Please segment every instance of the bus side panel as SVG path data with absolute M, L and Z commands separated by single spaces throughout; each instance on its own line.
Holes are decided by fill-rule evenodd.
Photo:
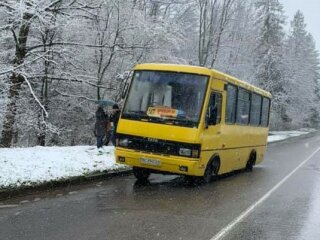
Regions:
M 234 159 L 235 165 L 230 171 L 243 168 L 245 167 L 249 158 L 251 152 L 255 150 L 258 154 L 257 157 L 259 157 L 259 162 L 263 161 L 262 160 L 260 154 L 264 155 L 264 150 L 259 150 L 259 154 L 257 149 L 261 149 L 265 149 L 267 141 L 267 136 L 268 132 L 267 128 L 255 127 L 251 126 L 231 125 L 223 125 L 221 128 L 221 143 L 224 149 L 231 153 L 226 154 Z M 255 162 L 258 163 L 258 161 Z
M 220 165 L 218 174 L 220 175 L 221 174 L 227 173 L 232 171 L 235 170 L 234 156 L 235 152 L 234 150 L 217 150 L 213 151 L 202 151 L 201 156 L 201 165 L 203 168 L 203 173 L 209 160 L 212 159 L 213 156 L 219 156 L 220 160 Z
M 258 127 L 250 126 L 239 126 L 239 131 L 241 132 L 242 138 L 239 139 L 238 146 L 240 147 L 238 153 L 239 151 L 239 160 L 240 168 L 244 168 L 246 165 L 251 153 L 254 151 L 256 152 L 256 158 L 259 158 L 259 162 L 263 161 L 262 160 L 260 156 L 258 155 L 264 155 L 264 151 L 266 147 L 267 141 L 267 136 L 268 132 L 267 128 Z M 258 162 L 257 160 L 256 163 Z
M 216 91 L 221 92 L 223 97 L 222 104 L 221 123 L 214 126 L 210 126 L 206 129 L 204 128 L 201 135 L 202 151 L 203 149 L 202 156 L 202 164 L 206 164 L 214 155 L 219 155 L 220 159 L 220 167 L 219 174 L 230 172 L 236 170 L 245 168 L 248 160 L 252 151 L 256 151 L 257 155 L 256 164 L 260 163 L 263 159 L 264 154 L 267 142 L 268 128 L 253 126 L 233 124 L 225 124 L 226 108 L 226 92 L 223 88 L 224 84 L 222 81 L 213 79 L 213 82 L 211 91 Z M 206 108 L 204 108 L 203 116 L 205 114 Z
M 220 157 L 220 165 L 219 174 L 222 174 L 227 173 L 233 171 L 237 169 L 237 161 L 238 161 L 236 157 L 237 152 L 236 149 L 230 149 L 228 150 L 219 150 L 218 153 Z
M 231 168 L 225 170 L 226 172 L 235 170 L 241 168 L 242 164 L 241 165 L 240 159 L 241 151 L 243 151 L 243 149 L 238 148 L 241 147 L 245 147 L 247 142 L 243 139 L 246 138 L 246 137 L 239 127 L 240 126 L 234 125 L 223 125 L 221 128 L 221 145 L 222 145 L 221 149 L 223 153 L 221 157 L 225 162 L 224 158 L 227 157 L 232 159 L 228 160 L 233 162 L 233 164 Z
M 246 166 L 248 160 L 251 153 L 252 149 L 251 147 L 247 148 L 242 148 L 240 152 L 235 149 L 225 150 L 221 150 L 216 152 L 220 157 L 220 165 L 219 174 L 222 174 L 230 172 L 235 170 L 244 169 Z M 256 147 L 254 148 L 257 154 L 256 163 L 257 164 L 261 163 L 263 161 L 265 150 L 266 150 L 266 146 L 262 146 L 260 147 Z M 237 163 L 236 165 L 233 160 L 236 155 L 236 159 Z
M 263 147 L 259 147 L 257 151 L 256 162 L 256 164 L 260 164 L 264 159 L 265 154 L 266 150 L 266 146 L 261 146 Z

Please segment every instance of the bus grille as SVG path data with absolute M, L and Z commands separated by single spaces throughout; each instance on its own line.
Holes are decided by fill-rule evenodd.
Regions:
M 118 143 L 119 142 L 124 139 L 128 139 L 127 144 L 127 146 L 123 146 L 119 145 L 121 147 L 122 147 L 139 151 L 148 153 L 152 153 L 166 155 L 173 155 L 180 156 L 179 152 L 180 148 L 187 148 L 193 150 L 198 150 L 200 154 L 200 144 L 195 144 L 179 142 L 164 140 L 152 138 L 144 137 L 129 135 L 121 134 L 117 134 Z

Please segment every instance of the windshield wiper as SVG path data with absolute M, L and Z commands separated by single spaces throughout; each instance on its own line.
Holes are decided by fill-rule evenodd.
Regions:
M 189 126 L 193 126 L 197 125 L 197 123 L 193 121 L 189 120 L 184 117 L 180 116 L 176 118 L 172 117 L 159 117 L 149 116 L 143 111 L 137 111 L 131 110 L 124 113 L 123 112 L 123 116 L 129 118 L 134 119 L 138 119 L 142 121 L 150 122 L 161 123 L 169 125 L 180 125 L 185 126 L 183 125 Z
M 161 119 L 160 122 L 166 124 L 182 125 L 182 126 L 186 125 L 189 126 L 193 126 L 197 124 L 196 122 L 186 119 L 178 118 L 159 118 Z
M 156 120 L 161 121 L 157 119 L 159 118 L 157 118 L 151 117 L 146 114 L 146 112 L 138 110 L 139 111 L 132 110 L 131 110 L 127 111 L 127 112 L 123 114 L 125 118 L 126 117 L 137 119 L 144 121 L 152 121 Z
M 145 113 L 141 111 L 127 111 L 122 113 L 122 117 L 130 119 L 140 119 L 144 117 L 145 117 Z
M 140 110 L 130 110 L 125 113 L 130 113 L 141 114 L 145 115 L 145 112 Z

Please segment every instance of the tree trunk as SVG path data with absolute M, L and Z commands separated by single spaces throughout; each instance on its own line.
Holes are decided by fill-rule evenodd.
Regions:
M 40 109 L 38 115 L 38 129 L 37 140 L 37 144 L 41 146 L 45 146 L 46 144 L 46 136 L 47 128 L 46 124 L 47 118 L 43 110 L 44 109 Z M 40 99 L 46 111 L 48 111 L 48 80 L 46 76 L 43 80 L 42 86 L 41 97 Z M 45 66 L 45 72 L 47 76 L 48 73 L 48 65 Z M 49 64 L 47 61 L 46 64 Z
M 45 76 L 42 79 L 42 83 L 40 100 L 44 107 L 47 112 L 48 112 L 49 101 L 48 98 L 48 77 L 50 69 L 50 61 L 46 60 L 48 59 L 53 59 L 51 58 L 49 53 L 47 53 L 45 58 L 44 65 L 44 72 Z M 37 145 L 44 146 L 46 145 L 46 140 L 47 124 L 46 126 L 47 117 L 44 111 L 40 107 L 38 115 L 38 128 L 37 141 Z M 46 53 L 47 49 L 46 44 L 50 33 L 48 29 L 43 32 L 47 33 L 43 36 L 43 46 L 44 44 L 43 52 Z M 49 47 L 50 47 L 52 43 L 53 37 L 50 38 Z
M 1 137 L 0 142 L 0 147 L 10 147 L 12 142 L 13 134 L 13 127 L 15 122 L 16 112 L 16 105 L 19 95 L 21 88 L 22 83 L 24 82 L 24 77 L 14 72 L 10 78 L 9 99 L 6 109 L 6 113 L 3 122 L 3 128 Z M 27 52 L 26 47 L 29 32 L 30 24 L 30 19 L 32 15 L 25 13 L 23 16 L 23 20 L 21 25 L 19 29 L 19 34 L 17 38 L 15 31 L 13 29 L 12 31 L 16 46 L 15 55 L 13 62 L 14 65 L 19 65 L 23 63 Z
M 46 142 L 45 143 L 46 135 L 44 131 L 41 131 L 37 136 L 37 143 L 38 143 L 37 145 L 41 146 L 45 146 Z
M 46 123 L 47 119 L 43 110 L 41 109 L 40 108 L 38 115 L 38 128 L 37 141 L 37 145 L 44 146 L 46 145 L 46 134 L 47 128 Z M 47 110 L 47 104 L 44 105 L 45 109 Z
M 12 140 L 13 136 L 13 127 L 15 122 L 16 110 L 16 103 L 18 99 L 20 90 L 21 90 L 21 86 L 24 80 L 22 76 L 14 74 L 10 77 L 11 86 L 10 84 L 9 95 L 9 100 L 7 105 L 6 112 L 3 122 L 3 128 L 1 137 L 0 142 L 0 147 L 10 147 L 11 145 Z

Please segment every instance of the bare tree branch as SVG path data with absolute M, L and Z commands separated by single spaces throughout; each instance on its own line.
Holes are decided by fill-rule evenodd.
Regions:
M 20 73 L 20 74 L 24 79 L 24 80 L 27 84 L 29 88 L 31 93 L 35 100 L 43 111 L 45 114 L 47 118 L 49 116 L 48 113 L 45 108 L 39 100 L 35 94 L 29 81 L 25 75 Z
M 72 95 L 60 92 L 61 91 L 55 90 L 55 92 L 65 97 L 70 97 L 84 99 L 92 102 L 96 102 L 96 100 L 94 99 L 89 98 L 84 96 Z
M 48 52 L 47 52 L 42 55 L 28 62 L 25 62 L 19 65 L 18 66 L 11 69 L 8 69 L 2 72 L 0 72 L 0 76 L 8 73 L 13 72 L 18 69 L 20 69 L 20 68 L 35 62 L 38 60 L 43 58 Z
M 29 79 L 39 79 L 44 77 L 48 77 L 48 79 L 55 81 L 65 81 L 81 83 L 87 84 L 91 86 L 96 87 L 102 88 L 108 90 L 115 90 L 115 88 L 107 87 L 103 85 L 96 84 L 89 81 L 85 81 L 83 80 L 77 79 L 77 76 L 73 77 L 74 78 L 61 77 L 46 75 L 32 75 L 34 76 L 30 76 Z
M 0 7 L 5 7 L 13 11 L 16 9 L 14 8 L 9 4 L 6 2 L 1 2 L 0 5 Z

